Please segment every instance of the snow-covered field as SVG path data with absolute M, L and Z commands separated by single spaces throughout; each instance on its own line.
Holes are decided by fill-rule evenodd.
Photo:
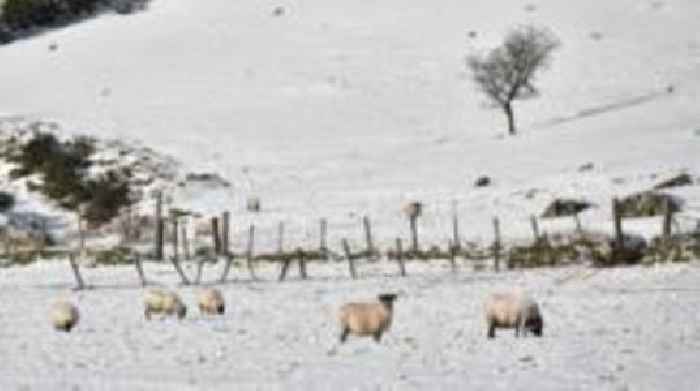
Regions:
M 450 218 L 455 200 L 463 239 L 488 244 L 492 239 L 491 217 L 500 216 L 504 240 L 530 238 L 529 218 L 556 197 L 584 198 L 598 205 L 580 215 L 585 229 L 610 232 L 610 199 L 645 189 L 682 170 L 695 177 L 695 185 L 668 190 L 686 202 L 677 217 L 682 231 L 696 229 L 700 216 L 700 3 L 696 0 L 490 0 L 281 1 L 153 0 L 147 11 L 128 16 L 106 15 L 0 47 L 0 134 L 36 121 L 55 121 L 59 132 L 87 134 L 157 151 L 182 178 L 188 173 L 218 173 L 231 187 L 173 187 L 173 206 L 208 213 L 232 212 L 232 250 L 245 249 L 249 223 L 256 224 L 256 251 L 275 249 L 278 222 L 284 221 L 286 246 L 318 246 L 318 219 L 329 218 L 329 245 L 336 250 L 342 237 L 362 246 L 361 216 L 370 216 L 377 246 L 386 249 L 397 236 L 408 237 L 408 225 L 399 208 L 408 200 L 426 204 L 419 226 L 423 243 L 444 243 L 451 234 Z M 409 264 L 409 278 L 394 277 L 394 266 L 385 262 L 360 268 L 367 275 L 355 282 L 347 278 L 345 265 L 310 265 L 311 281 L 276 283 L 274 266 L 260 272 L 263 281 L 251 282 L 237 269 L 238 281 L 223 287 L 231 311 L 223 318 L 201 318 L 193 307 L 186 321 L 143 321 L 140 289 L 133 269 L 113 267 L 85 270 L 85 278 L 98 289 L 71 293 L 71 274 L 65 262 L 44 262 L 0 271 L 0 389 L 207 389 L 325 389 L 695 390 L 700 379 L 697 368 L 700 346 L 700 271 L 695 260 L 689 264 L 603 270 L 572 268 L 500 273 L 462 271 L 455 277 L 439 262 Z M 498 110 L 488 110 L 465 69 L 465 55 L 497 45 L 509 28 L 524 22 L 549 27 L 562 41 L 550 68 L 537 80 L 542 96 L 515 104 L 520 135 L 505 137 L 505 118 Z M 479 304 L 488 292 L 514 286 L 528 288 L 543 305 L 546 337 L 516 340 L 509 332 L 487 341 Z M 357 339 L 339 347 L 335 311 L 343 301 L 372 298 L 381 291 L 399 291 L 394 328 L 380 345 Z M 70 336 L 53 332 L 46 317 L 49 304 L 60 295 L 78 303 L 84 319 Z M 6 184 L 4 166 L 0 184 L 19 195 L 16 211 L 66 215 L 17 184 Z M 625 231 L 650 237 L 660 230 L 659 218 L 625 220 Z M 150 278 L 173 287 L 176 280 L 170 267 L 147 264 Z M 573 219 L 541 220 L 541 231 L 572 230 Z M 246 212 L 244 200 L 251 195 L 261 198 L 261 213 Z M 492 187 L 474 188 L 474 180 L 482 174 L 494 178 Z M 189 305 L 194 302 L 195 288 L 178 288 Z M 591 171 L 578 168 L 593 162 Z
M 228 305 L 225 317 L 201 317 L 195 307 L 196 288 L 177 288 L 190 308 L 186 320 L 143 320 L 142 290 L 137 287 L 135 272 L 130 268 L 106 268 L 85 271 L 87 280 L 99 288 L 90 291 L 70 292 L 71 276 L 65 263 L 44 262 L 28 268 L 5 269 L 0 276 L 0 355 L 4 358 L 0 370 L 0 387 L 4 390 L 177 390 L 284 389 L 313 390 L 444 390 L 453 389 L 536 390 L 695 390 L 700 377 L 696 369 L 700 342 L 700 269 L 697 264 L 598 270 L 572 268 L 518 272 L 471 272 L 467 266 L 454 276 L 445 265 L 410 263 L 408 278 L 397 278 L 394 264 L 361 265 L 362 279 L 350 281 L 344 264 L 310 265 L 311 280 L 276 283 L 277 267 L 267 266 L 258 271 L 263 281 L 249 282 L 244 271 L 236 270 L 238 280 L 222 287 Z M 516 339 L 511 331 L 502 330 L 493 341 L 486 339 L 481 304 L 488 292 L 511 287 L 527 288 L 540 301 L 545 321 L 544 338 Z M 338 343 L 337 309 L 344 301 L 372 300 L 375 294 L 389 291 L 399 293 L 393 327 L 379 345 L 368 339 L 350 338 L 343 346 Z M 47 317 L 49 304 L 58 297 L 69 298 L 80 307 L 82 320 L 71 334 L 54 332 Z M 172 287 L 177 278 L 170 268 L 151 264 L 145 268 L 151 279 Z M 218 277 L 218 266 L 206 270 L 208 278 Z

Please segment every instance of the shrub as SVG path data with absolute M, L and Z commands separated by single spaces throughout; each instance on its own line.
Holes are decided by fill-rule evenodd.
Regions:
M 5 212 L 13 208 L 15 204 L 15 199 L 13 194 L 7 192 L 1 191 L 0 192 L 0 212 Z
M 95 151 L 95 140 L 84 137 L 77 137 L 69 141 L 61 142 L 53 134 L 37 132 L 34 137 L 11 154 L 7 159 L 19 166 L 10 172 L 12 179 L 34 174 L 41 176 L 42 183 L 27 182 L 29 191 L 37 191 L 56 202 L 63 208 L 76 211 L 82 209 L 83 216 L 91 226 L 97 227 L 117 216 L 121 208 L 130 205 L 131 188 L 128 181 L 129 173 L 127 169 L 112 169 L 96 177 L 88 177 L 88 170 L 92 165 L 90 158 Z

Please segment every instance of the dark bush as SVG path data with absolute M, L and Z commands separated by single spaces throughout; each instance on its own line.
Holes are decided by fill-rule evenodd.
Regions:
M 39 192 L 58 203 L 61 207 L 71 210 L 82 209 L 83 216 L 91 226 L 96 227 L 109 221 L 118 214 L 120 209 L 130 204 L 129 170 L 110 170 L 94 178 L 88 176 L 88 170 L 92 164 L 90 158 L 95 151 L 95 140 L 84 137 L 77 137 L 69 141 L 61 142 L 53 134 L 37 132 L 33 138 L 8 157 L 8 159 L 19 166 L 11 171 L 12 179 L 34 174 L 39 175 L 43 182 L 39 184 L 28 181 L 28 190 Z
M 13 208 L 15 203 L 15 198 L 13 194 L 2 191 L 0 191 L 0 212 L 5 212 Z

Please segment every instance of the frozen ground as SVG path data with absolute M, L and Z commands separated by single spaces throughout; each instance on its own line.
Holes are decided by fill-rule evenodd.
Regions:
M 222 318 L 202 317 L 194 307 L 196 288 L 177 288 L 191 309 L 185 321 L 144 321 L 141 289 L 135 286 L 135 272 L 130 268 L 104 268 L 85 271 L 87 280 L 99 288 L 81 292 L 70 292 L 71 276 L 65 263 L 42 262 L 27 268 L 6 269 L 0 276 L 0 355 L 4 357 L 0 372 L 0 388 L 6 390 L 81 389 L 119 390 L 196 389 L 206 390 L 255 389 L 356 390 L 471 389 L 521 390 L 695 390 L 700 379 L 696 364 L 700 345 L 700 269 L 697 264 L 599 270 L 569 268 L 521 272 L 473 272 L 466 266 L 455 276 L 441 263 L 409 263 L 409 278 L 395 277 L 395 264 L 360 265 L 364 277 L 354 282 L 347 277 L 345 264 L 310 265 L 311 281 L 274 282 L 277 269 L 271 266 L 259 270 L 262 281 L 250 282 L 242 270 L 235 270 L 238 280 L 222 287 L 229 312 Z M 486 340 L 480 303 L 488 292 L 514 286 L 526 288 L 540 301 L 546 324 L 544 338 L 515 339 L 511 331 L 501 331 L 495 340 Z M 335 314 L 341 302 L 366 299 L 385 291 L 398 292 L 394 325 L 379 346 L 368 340 L 350 338 L 345 345 L 339 345 Z M 82 320 L 70 335 L 54 332 L 47 318 L 49 304 L 58 297 L 69 298 L 80 307 Z M 173 287 L 176 277 L 170 268 L 151 264 L 145 269 L 152 280 Z M 208 278 L 218 275 L 218 266 L 206 270 Z

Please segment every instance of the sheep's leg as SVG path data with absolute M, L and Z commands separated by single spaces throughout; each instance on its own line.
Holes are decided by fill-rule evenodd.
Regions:
M 380 341 L 382 336 L 382 332 L 380 331 L 378 331 L 373 334 L 373 338 L 378 344 Z
M 150 308 L 146 307 L 144 311 L 144 315 L 146 320 L 151 320 L 151 312 Z
M 343 343 L 345 342 L 348 336 L 350 331 L 349 327 L 345 326 L 343 329 L 340 336 L 340 342 Z
M 487 336 L 489 338 L 495 338 L 495 328 L 496 330 L 495 322 L 489 322 Z

